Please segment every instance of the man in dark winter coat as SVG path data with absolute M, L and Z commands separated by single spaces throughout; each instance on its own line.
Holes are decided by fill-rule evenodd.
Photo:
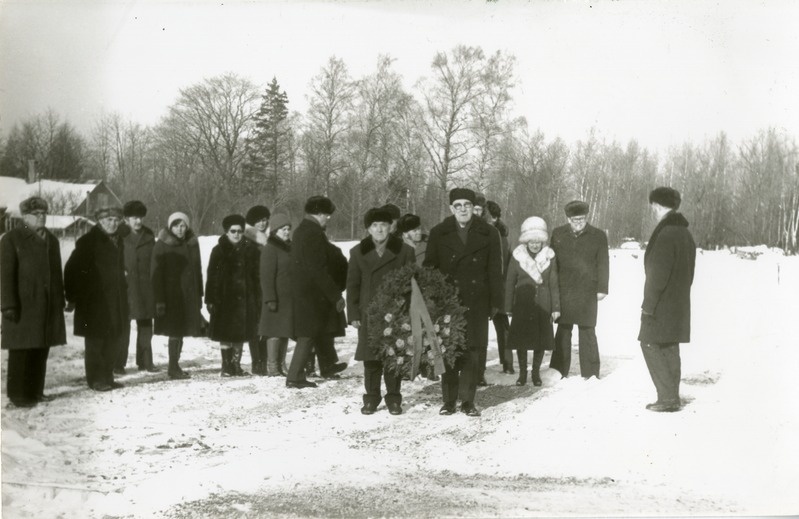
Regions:
M 315 383 L 308 381 L 304 369 L 308 357 L 315 347 L 319 360 L 322 377 L 332 378 L 347 367 L 345 362 L 339 362 L 334 345 L 334 337 L 343 336 L 346 323 L 343 311 L 346 303 L 341 295 L 346 286 L 346 275 L 347 261 L 339 249 L 328 241 L 324 231 L 328 222 L 335 210 L 335 206 L 331 200 L 322 196 L 312 196 L 305 203 L 305 217 L 294 232 L 291 251 L 292 302 L 294 311 L 294 333 L 296 344 L 286 382 L 287 387 L 299 388 L 316 387 Z
M 555 251 L 560 289 L 561 310 L 550 367 L 559 371 L 563 377 L 568 376 L 571 360 L 572 327 L 577 324 L 579 332 L 579 355 L 581 376 L 585 378 L 600 377 L 600 360 L 595 330 L 597 318 L 598 302 L 605 298 L 608 292 L 609 274 L 609 260 L 607 236 L 604 232 L 587 223 L 588 204 L 581 201 L 571 201 L 565 207 L 568 224 L 555 228 L 551 236 L 551 248 Z
M 650 410 L 660 412 L 671 412 L 680 410 L 679 386 L 681 371 L 679 343 L 690 343 L 690 321 L 691 315 L 690 294 L 695 268 L 696 245 L 688 228 L 688 222 L 682 214 L 675 211 L 680 207 L 681 199 L 679 192 L 669 187 L 658 187 L 649 194 L 650 206 L 658 222 L 647 245 L 644 260 L 646 278 L 639 336 L 644 357 L 657 392 L 657 401 L 646 406 Z
M 397 373 L 385 372 L 382 359 L 378 357 L 370 343 L 367 319 L 369 304 L 376 294 L 384 277 L 391 272 L 415 261 L 415 254 L 413 249 L 399 238 L 389 234 L 392 218 L 391 214 L 382 209 L 371 208 L 364 217 L 364 224 L 370 235 L 350 250 L 349 268 L 347 278 L 347 313 L 351 324 L 358 329 L 358 344 L 354 359 L 364 362 L 364 380 L 365 392 L 363 400 L 362 414 L 370 415 L 375 412 L 382 398 L 381 391 L 381 375 L 385 382 L 386 392 L 385 400 L 387 408 L 392 415 L 402 414 L 401 378 Z
M 470 416 L 479 416 L 480 412 L 474 401 L 479 373 L 480 354 L 486 350 L 488 341 L 488 319 L 494 317 L 503 304 L 503 292 L 501 240 L 498 231 L 484 220 L 473 215 L 475 193 L 469 189 L 455 188 L 449 194 L 451 215 L 431 230 L 423 266 L 436 268 L 451 279 L 458 288 L 462 304 L 468 308 L 466 315 L 467 325 L 466 336 L 468 349 L 456 362 L 455 367 L 447 366 L 442 379 L 443 406 L 439 413 L 443 415 L 454 414 L 457 400 L 461 400 L 461 411 Z
M 483 214 L 487 222 L 496 227 L 500 234 L 502 252 L 503 278 L 507 275 L 510 257 L 511 257 L 508 238 L 509 230 L 507 226 L 501 219 L 502 212 L 500 206 L 494 201 L 490 200 L 486 202 L 486 212 Z M 512 350 L 506 349 L 509 326 L 509 322 L 507 314 L 503 313 L 498 313 L 492 320 L 495 328 L 499 358 L 503 369 L 503 373 L 510 374 L 514 374 Z M 483 361 L 483 375 L 480 380 L 484 382 L 485 361 Z
M 155 316 L 155 309 L 150 270 L 152 254 L 155 243 L 155 236 L 152 230 L 143 224 L 143 219 L 147 213 L 147 208 L 142 202 L 135 200 L 126 203 L 123 208 L 124 224 L 120 226 L 119 232 L 124 244 L 124 256 L 126 273 L 129 314 L 130 320 L 135 320 L 137 328 L 136 351 L 136 363 L 139 371 L 158 372 L 154 365 L 152 354 L 153 320 Z M 129 350 L 129 341 L 125 341 L 116 357 L 114 370 L 115 374 L 124 374 Z
M 74 334 L 85 338 L 85 367 L 88 386 L 96 391 L 109 391 L 123 386 L 114 381 L 113 365 L 118 353 L 129 339 L 129 316 L 124 258 L 124 243 L 118 232 L 123 211 L 111 201 L 100 205 L 95 214 L 97 224 L 85 235 L 77 240 L 75 248 L 65 267 L 65 293 L 69 306 L 75 308 Z
M 250 208 L 247 212 L 245 217 L 246 223 L 244 238 L 257 247 L 259 254 L 262 253 L 268 239 L 267 231 L 269 227 L 271 214 L 270 210 L 265 205 L 257 205 Z M 255 375 L 266 376 L 267 352 L 266 337 L 259 337 L 257 329 L 253 336 L 248 339 L 249 349 L 251 357 L 252 373 Z
M 20 204 L 23 226 L 7 232 L 0 241 L 0 304 L 2 311 L 2 349 L 8 350 L 7 393 L 10 401 L 17 407 L 33 407 L 39 402 L 53 399 L 43 393 L 49 347 L 66 344 L 66 335 L 63 311 L 65 307 L 60 250 L 57 238 L 45 228 L 48 205 L 41 197 L 30 197 Z

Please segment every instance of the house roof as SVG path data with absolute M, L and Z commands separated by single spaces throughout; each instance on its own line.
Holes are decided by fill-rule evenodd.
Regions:
M 51 215 L 47 214 L 45 227 L 50 230 L 65 230 L 73 224 L 77 222 L 85 221 L 92 225 L 96 224 L 91 220 L 82 216 L 60 215 Z
M 50 199 L 64 198 L 74 201 L 76 206 L 85 199 L 87 195 L 95 189 L 99 182 L 81 183 L 73 183 L 50 180 L 44 180 L 30 184 L 23 179 L 12 177 L 0 176 L 0 208 L 6 208 L 7 215 L 19 216 L 19 204 L 28 197 L 39 195 Z

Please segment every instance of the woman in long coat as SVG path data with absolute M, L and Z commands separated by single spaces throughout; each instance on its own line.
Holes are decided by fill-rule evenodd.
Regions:
M 271 232 L 260 257 L 260 280 L 263 300 L 259 328 L 259 335 L 266 337 L 267 357 L 266 376 L 286 376 L 287 372 L 285 361 L 289 338 L 293 337 L 293 312 L 291 288 L 290 259 L 290 239 L 291 223 L 286 215 L 278 214 L 272 218 Z
M 42 401 L 51 400 L 43 392 L 45 381 L 47 360 L 50 347 L 66 344 L 66 334 L 63 310 L 65 306 L 60 250 L 57 238 L 44 227 L 48 208 L 46 201 L 38 197 L 31 197 L 20 204 L 24 226 L 5 233 L 0 241 L 0 305 L 2 309 L 2 348 L 8 350 L 7 394 L 13 405 L 20 407 L 31 407 Z
M 245 215 L 245 220 L 247 224 L 244 230 L 244 239 L 250 242 L 256 246 L 261 255 L 268 239 L 267 231 L 269 227 L 269 220 L 271 213 L 267 207 L 262 205 L 257 205 L 250 208 Z M 252 375 L 266 376 L 267 353 L 266 338 L 259 335 L 255 335 L 248 340 L 252 366 Z
M 535 386 L 541 386 L 540 367 L 546 350 L 552 350 L 554 345 L 553 322 L 560 314 L 560 303 L 557 270 L 554 265 L 555 253 L 546 244 L 548 240 L 547 226 L 544 220 L 538 217 L 530 217 L 523 222 L 519 239 L 520 245 L 513 251 L 506 278 L 505 301 L 505 309 L 512 317 L 508 338 L 509 349 L 516 350 L 519 364 L 519 377 L 516 385 L 525 385 L 527 378 L 527 351 L 533 350 L 533 363 L 531 373 L 531 378 Z
M 402 414 L 400 386 L 402 378 L 395 373 L 384 371 L 383 363 L 376 355 L 370 343 L 367 322 L 367 309 L 370 302 L 376 294 L 385 275 L 407 264 L 415 262 L 415 251 L 397 236 L 389 235 L 392 218 L 392 214 L 381 208 L 371 208 L 365 215 L 364 224 L 370 234 L 351 250 L 347 278 L 347 311 L 350 323 L 358 329 L 358 343 L 354 360 L 364 361 L 364 384 L 366 392 L 363 397 L 363 406 L 361 410 L 363 414 L 373 414 L 382 399 L 380 385 L 382 372 L 386 388 L 385 402 L 389 412 L 394 415 Z
M 205 294 L 205 302 L 211 317 L 210 324 L 210 338 L 220 342 L 222 359 L 221 376 L 247 376 L 240 366 L 243 347 L 243 343 L 257 334 L 260 300 L 260 288 L 258 279 L 259 251 L 258 246 L 248 240 L 243 239 L 245 220 L 243 216 L 235 214 L 226 216 L 223 220 L 224 234 L 219 238 L 218 243 L 212 250 L 209 261 Z
M 180 211 L 169 216 L 167 227 L 160 231 L 153 252 L 151 273 L 156 311 L 154 334 L 168 337 L 169 365 L 168 374 L 171 379 L 182 379 L 189 378 L 189 374 L 180 368 L 179 361 L 182 350 L 184 337 L 194 337 L 202 335 L 202 319 L 201 310 L 203 290 L 202 272 L 199 242 L 191 229 L 188 216 Z

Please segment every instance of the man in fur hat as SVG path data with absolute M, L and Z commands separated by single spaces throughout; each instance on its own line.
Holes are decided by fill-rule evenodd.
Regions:
M 257 205 L 250 208 L 245 215 L 246 225 L 244 233 L 244 238 L 254 244 L 258 247 L 259 253 L 263 251 L 268 239 L 267 233 L 269 226 L 271 214 L 270 210 L 264 205 Z M 267 349 L 266 338 L 259 336 L 256 331 L 254 336 L 249 339 L 248 344 L 251 357 L 252 375 L 266 376 L 267 356 Z
M 644 291 L 639 338 L 646 363 L 657 392 L 657 401 L 646 406 L 649 410 L 657 412 L 674 412 L 680 409 L 679 387 L 681 374 L 680 343 L 690 343 L 690 324 L 691 314 L 690 293 L 694 275 L 696 246 L 688 227 L 688 222 L 682 214 L 677 212 L 681 202 L 680 192 L 668 187 L 658 187 L 649 193 L 650 207 L 658 223 L 651 236 L 645 252 L 644 263 L 646 277 Z
M 598 302 L 605 298 L 608 292 L 609 272 L 609 258 L 607 236 L 603 231 L 587 223 L 589 207 L 586 202 L 577 200 L 567 203 L 564 209 L 569 222 L 553 230 L 551 237 L 551 248 L 555 251 L 561 299 L 561 315 L 558 321 L 555 346 L 549 367 L 559 370 L 563 377 L 568 376 L 571 360 L 572 329 L 574 325 L 578 325 L 579 341 L 579 355 L 581 376 L 587 379 L 593 376 L 600 378 L 600 360 L 595 330 L 597 318 Z
M 450 415 L 455 412 L 457 400 L 461 400 L 461 411 L 470 416 L 480 416 L 480 411 L 475 405 L 476 389 L 480 374 L 479 363 L 481 353 L 487 349 L 488 337 L 488 320 L 496 315 L 503 303 L 502 255 L 499 231 L 484 220 L 474 216 L 475 192 L 469 189 L 457 188 L 450 191 L 449 198 L 452 215 L 431 229 L 424 266 L 436 268 L 451 279 L 457 287 L 462 302 L 468 309 L 466 313 L 467 328 L 466 332 L 467 350 L 456 362 L 455 366 L 446 365 L 446 371 L 442 377 L 442 394 L 444 404 L 440 410 L 441 415 Z
M 304 370 L 308 356 L 315 349 L 319 359 L 321 377 L 336 378 L 338 373 L 346 369 L 346 363 L 339 361 L 334 345 L 334 337 L 343 336 L 346 325 L 344 313 L 345 303 L 342 294 L 346 287 L 347 261 L 340 249 L 328 241 L 325 230 L 336 207 L 329 198 L 322 196 L 312 196 L 305 203 L 305 217 L 294 232 L 290 255 L 294 320 L 294 333 L 296 344 L 285 385 L 294 388 L 316 387 L 315 383 L 308 381 Z

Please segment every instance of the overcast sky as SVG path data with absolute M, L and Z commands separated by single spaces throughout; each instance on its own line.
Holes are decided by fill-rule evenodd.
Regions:
M 543 2 L 500 1 L 491 3 L 458 1 L 314 2 L 82 1 L 0 0 L 0 131 L 6 134 L 15 123 L 51 108 L 86 133 L 101 112 L 118 112 L 144 124 L 155 124 L 183 88 L 220 73 L 234 72 L 264 85 L 275 75 L 288 94 L 291 109 L 303 111 L 308 83 L 332 54 L 344 60 L 354 78 L 373 71 L 379 54 L 391 54 L 409 89 L 428 71 L 434 53 L 462 44 L 481 46 L 486 52 L 504 50 L 517 56 L 515 112 L 550 137 L 557 135 L 571 141 L 583 137 L 592 126 L 608 137 L 625 141 L 633 137 L 653 148 L 709 137 L 724 129 L 736 141 L 769 126 L 782 127 L 799 138 L 799 1 L 657 1 Z

